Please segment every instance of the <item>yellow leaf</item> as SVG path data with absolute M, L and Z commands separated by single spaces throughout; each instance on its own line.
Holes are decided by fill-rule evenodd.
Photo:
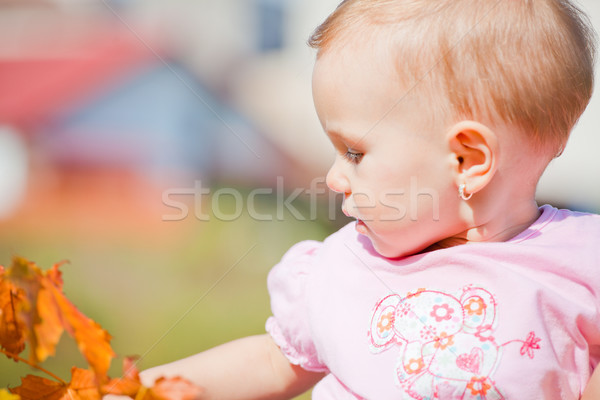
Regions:
M 0 389 L 0 400 L 20 400 L 20 398 L 19 396 L 15 394 L 11 394 L 8 390 L 4 389 Z

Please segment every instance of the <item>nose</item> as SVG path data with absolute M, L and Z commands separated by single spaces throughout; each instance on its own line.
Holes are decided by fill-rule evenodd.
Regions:
M 339 161 L 337 159 L 329 170 L 326 177 L 326 181 L 327 185 L 332 191 L 342 193 L 350 193 L 350 184 L 347 176 L 343 173 L 342 169 L 339 165 Z

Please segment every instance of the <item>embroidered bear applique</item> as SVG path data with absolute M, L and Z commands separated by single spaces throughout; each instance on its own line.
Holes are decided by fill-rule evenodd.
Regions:
M 493 295 L 483 288 L 467 286 L 458 297 L 440 291 L 420 289 L 403 297 L 396 294 L 388 295 L 376 303 L 368 332 L 370 351 L 377 354 L 395 347 L 398 355 L 395 373 L 397 382 L 409 399 L 429 400 L 434 399 L 505 399 L 496 387 L 492 377 L 501 359 L 503 347 L 509 343 L 522 342 L 520 354 L 533 359 L 535 350 L 540 348 L 539 340 L 532 331 L 526 340 L 515 340 L 499 345 L 493 335 L 496 327 L 496 303 Z

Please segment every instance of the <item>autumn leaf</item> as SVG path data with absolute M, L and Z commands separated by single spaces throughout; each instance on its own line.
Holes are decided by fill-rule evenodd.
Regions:
M 102 393 L 104 394 L 127 395 L 125 396 L 135 397 L 142 387 L 138 369 L 135 364 L 135 359 L 132 357 L 126 357 L 123 362 L 123 377 L 111 379 L 111 380 L 102 386 Z
M 110 336 L 100 325 L 80 312 L 67 298 L 62 291 L 63 283 L 58 263 L 45 273 L 36 265 L 23 258 L 15 257 L 7 270 L 0 266 L 0 350 L 10 357 L 26 363 L 52 376 L 55 380 L 29 375 L 21 379 L 21 386 L 9 390 L 0 390 L 0 400 L 100 400 L 103 394 L 126 395 L 137 400 L 197 400 L 204 390 L 181 377 L 159 378 L 150 389 L 142 385 L 134 358 L 125 358 L 123 363 L 124 377 L 117 379 L 109 379 L 107 372 L 114 354 L 110 345 Z M 72 368 L 70 384 L 37 364 L 55 353 L 56 346 L 65 330 L 73 337 L 91 369 Z M 29 362 L 18 355 L 25 348 L 25 341 L 31 346 Z
M 19 396 L 21 400 L 100 400 L 101 398 L 97 385 L 95 375 L 93 371 L 73 367 L 71 371 L 72 375 L 71 383 L 67 384 L 53 381 L 48 379 L 28 374 L 25 378 L 21 378 L 21 386 L 11 389 L 11 392 Z
M 114 354 L 110 344 L 110 335 L 98 324 L 79 311 L 66 297 L 62 291 L 62 280 L 59 263 L 44 273 L 33 263 L 16 256 L 5 275 L 8 281 L 24 293 L 23 299 L 17 311 L 17 319 L 23 322 L 26 339 L 31 346 L 30 361 L 35 364 L 45 360 L 49 355 L 54 355 L 56 346 L 65 329 L 75 340 L 80 351 L 100 381 L 107 380 L 107 372 Z
M 166 378 L 159 378 L 150 389 L 142 386 L 137 368 L 135 366 L 133 358 L 125 358 L 124 363 L 124 377 L 117 379 L 113 379 L 103 385 L 99 385 L 94 371 L 73 367 L 71 371 L 71 383 L 59 382 L 33 375 L 28 375 L 21 379 L 21 386 L 9 389 L 12 394 L 19 396 L 4 399 L 0 396 L 0 400 L 100 400 L 104 394 L 124 395 L 139 400 L 198 400 L 203 390 L 182 377 Z M 5 396 L 10 396 L 7 392 Z
M 23 351 L 25 347 L 25 324 L 17 316 L 16 310 L 21 309 L 24 298 L 24 292 L 18 289 L 5 278 L 5 272 L 4 268 L 0 266 L 0 347 L 15 355 L 17 355 Z
M 135 398 L 135 400 L 192 400 L 199 399 L 204 390 L 181 377 L 167 378 L 163 378 L 156 379 L 154 386 L 146 390 L 141 390 Z
M 105 378 L 112 359 L 115 355 L 110 345 L 110 335 L 97 323 L 80 312 L 65 296 L 60 289 L 52 284 L 49 278 L 44 281 L 44 289 L 48 291 L 51 298 L 54 302 L 55 309 L 63 323 L 63 326 L 67 331 L 76 341 L 79 349 L 91 367 L 101 379 Z M 39 304 L 38 308 L 52 307 L 49 302 Z
M 0 389 L 0 400 L 20 400 L 20 398 L 19 396 L 15 394 L 11 394 L 7 389 Z
M 163 377 L 158 379 L 151 388 L 142 386 L 138 370 L 132 357 L 128 357 L 124 359 L 123 365 L 124 377 L 117 379 L 113 379 L 108 383 L 102 387 L 102 394 L 126 395 L 137 400 L 193 400 L 198 399 L 204 390 L 189 381 L 181 377 L 165 378 Z
M 63 284 L 60 271 L 58 270 L 59 264 L 55 264 L 52 269 L 46 272 L 46 276 L 41 276 L 41 288 L 38 293 L 37 304 L 37 310 L 40 322 L 34 325 L 34 332 L 37 343 L 33 351 L 35 351 L 35 359 L 41 361 L 45 360 L 48 356 L 54 355 L 55 348 L 59 341 L 64 329 L 64 324 L 59 311 L 58 311 L 51 292 L 46 288 L 50 284 L 62 291 Z
M 73 396 L 73 392 L 82 400 L 100 400 L 101 396 L 96 378 L 95 373 L 91 371 L 73 367 L 72 370 L 72 379 L 68 391 L 70 395 L 70 399 L 77 399 Z
M 48 326 L 47 315 L 40 316 L 38 310 L 38 298 L 42 285 L 43 272 L 34 264 L 21 257 L 14 257 L 11 265 L 6 272 L 5 276 L 9 284 L 14 286 L 23 294 L 22 301 L 15 307 L 16 319 L 23 322 L 23 333 L 31 346 L 30 355 L 30 361 L 35 364 L 45 360 L 48 355 L 54 354 L 54 349 L 59 340 L 63 330 L 62 326 L 60 325 L 51 329 L 46 337 L 42 331 L 39 336 L 35 331 L 37 325 L 39 330 L 39 326 Z M 38 337 L 42 337 L 42 343 L 39 343 Z M 58 329 L 58 335 L 54 332 Z

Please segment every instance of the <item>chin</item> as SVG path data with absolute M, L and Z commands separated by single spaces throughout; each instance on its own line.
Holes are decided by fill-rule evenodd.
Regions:
M 370 241 L 375 251 L 382 256 L 387 258 L 394 259 L 406 257 L 417 254 L 425 249 L 428 245 L 424 245 L 421 247 L 410 247 L 402 246 L 404 247 L 393 246 L 387 243 L 382 243 L 372 239 L 373 238 L 369 238 Z
M 407 252 L 402 249 L 394 248 L 389 247 L 391 246 L 377 244 L 375 241 L 371 240 L 373 247 L 377 253 L 384 257 L 389 258 L 400 258 L 409 255 Z

